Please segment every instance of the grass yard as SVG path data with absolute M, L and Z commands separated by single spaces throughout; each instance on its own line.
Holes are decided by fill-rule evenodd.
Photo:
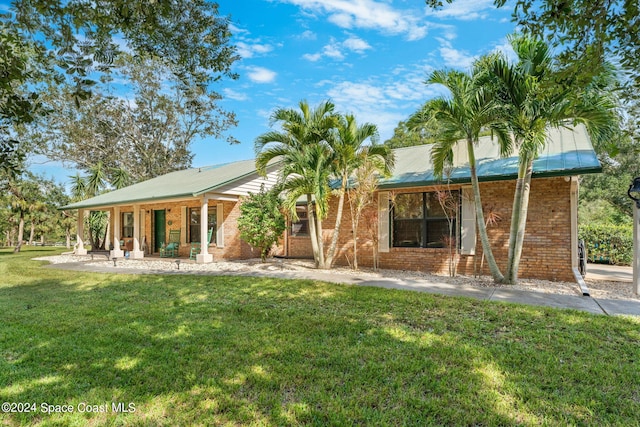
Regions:
M 45 268 L 29 258 L 61 252 L 41 247 L 18 254 L 0 250 L 0 401 L 29 404 L 34 413 L 0 413 L 1 425 L 204 425 L 541 425 L 637 425 L 640 418 L 640 321 L 629 318 L 614 318 L 583 313 L 436 296 L 414 292 L 332 285 L 321 282 L 232 277 L 81 274 Z M 69 410 L 75 412 L 45 414 L 45 410 Z

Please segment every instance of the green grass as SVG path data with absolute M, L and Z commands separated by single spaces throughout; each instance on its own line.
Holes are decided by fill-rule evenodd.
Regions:
M 30 257 L 56 252 L 43 247 L 17 255 L 0 250 L 0 401 L 37 403 L 37 413 L 0 415 L 0 424 L 7 425 L 394 425 L 637 425 L 640 417 L 640 322 L 636 319 L 598 316 L 580 312 L 494 303 L 411 292 L 275 279 L 227 277 L 83 274 L 44 268 Z M 69 414 L 42 414 L 41 403 L 73 406 L 76 412 Z M 106 413 L 77 413 L 79 403 L 109 406 Z M 116 413 L 111 411 L 111 402 L 134 403 L 135 413 Z

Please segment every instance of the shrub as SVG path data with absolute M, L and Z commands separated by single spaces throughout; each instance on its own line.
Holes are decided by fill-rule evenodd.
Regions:
M 282 212 L 282 205 L 278 194 L 274 191 L 265 191 L 263 186 L 261 186 L 260 192 L 256 194 L 249 193 L 249 196 L 244 200 L 240 206 L 240 215 L 238 219 L 238 225 L 241 239 L 260 251 L 261 260 L 264 262 L 272 247 L 282 235 L 286 227 L 285 217 Z
M 633 247 L 632 226 L 624 225 L 591 224 L 579 226 L 579 238 L 585 241 L 585 245 L 587 249 L 588 260 L 592 262 L 606 262 L 612 264 L 630 265 L 633 257 Z

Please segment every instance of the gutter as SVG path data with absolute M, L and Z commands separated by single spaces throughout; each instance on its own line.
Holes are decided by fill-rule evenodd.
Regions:
M 581 289 L 582 295 L 585 296 L 590 296 L 590 293 L 588 288 L 582 276 L 577 267 L 573 267 L 572 270 L 575 278 L 577 282 Z

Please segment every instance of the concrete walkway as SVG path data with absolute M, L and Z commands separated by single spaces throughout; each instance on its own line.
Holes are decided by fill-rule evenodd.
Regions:
M 456 285 L 419 279 L 381 278 L 374 279 L 317 270 L 300 271 L 260 272 L 202 272 L 171 270 L 155 270 L 87 265 L 83 262 L 70 262 L 72 263 L 51 264 L 46 267 L 77 271 L 128 274 L 164 274 L 177 275 L 186 274 L 190 275 L 272 277 L 291 279 L 306 279 L 323 281 L 331 283 L 379 287 L 391 289 L 409 290 L 451 296 L 460 296 L 492 301 L 524 304 L 538 306 L 544 306 L 563 309 L 572 309 L 590 312 L 595 314 L 640 316 L 640 300 L 613 300 L 597 299 L 587 296 L 550 294 L 538 292 L 489 287 L 480 287 L 464 285 Z

